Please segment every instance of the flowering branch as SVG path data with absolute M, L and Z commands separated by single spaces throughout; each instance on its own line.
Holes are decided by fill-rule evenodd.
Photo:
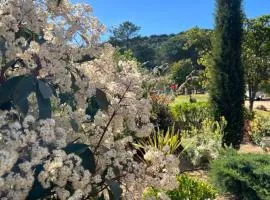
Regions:
M 33 58 L 37 66 L 36 68 L 32 70 L 32 75 L 36 77 L 39 75 L 39 70 L 43 69 L 42 68 L 41 62 L 39 56 L 37 54 L 33 54 Z
M 95 154 L 101 143 L 109 127 L 109 126 L 111 123 L 113 119 L 117 113 L 117 112 L 115 109 L 114 111 L 105 127 L 101 137 L 94 151 L 94 155 Z M 131 85 L 131 82 L 130 82 L 125 91 L 119 100 L 118 105 L 122 102 L 125 97 L 126 93 L 128 92 Z

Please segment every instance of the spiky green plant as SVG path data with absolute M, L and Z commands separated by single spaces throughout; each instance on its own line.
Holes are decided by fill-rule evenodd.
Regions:
M 170 128 L 167 128 L 169 129 L 165 132 L 164 130 L 157 129 L 159 130 L 153 132 L 149 137 L 143 138 L 138 139 L 136 143 L 133 144 L 135 148 L 141 151 L 143 151 L 150 146 L 160 150 L 162 151 L 166 151 L 166 153 L 171 154 L 176 154 L 180 148 L 181 146 L 181 138 L 180 133 L 179 131 L 175 131 L 174 127 Z M 166 147 L 170 147 L 169 148 L 167 151 Z

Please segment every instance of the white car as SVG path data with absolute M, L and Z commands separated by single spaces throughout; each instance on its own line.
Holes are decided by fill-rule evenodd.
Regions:
M 256 92 L 255 96 L 255 100 L 262 100 L 265 96 L 265 94 L 263 92 L 259 91 L 257 92 Z M 247 90 L 246 94 L 246 98 L 249 99 L 249 93 Z

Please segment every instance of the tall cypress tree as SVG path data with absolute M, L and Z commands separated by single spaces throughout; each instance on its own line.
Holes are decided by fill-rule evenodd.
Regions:
M 245 86 L 244 79 L 244 73 L 241 61 L 241 52 L 242 30 L 243 23 L 242 20 L 243 16 L 242 9 L 242 0 L 216 0 L 215 34 L 215 38 L 213 50 L 213 56 L 212 77 L 210 81 L 210 97 L 214 115 L 217 120 L 223 115 L 228 122 L 223 139 L 223 144 L 229 145 L 233 145 L 233 147 L 238 148 L 242 140 L 244 121 L 243 119 L 244 103 Z

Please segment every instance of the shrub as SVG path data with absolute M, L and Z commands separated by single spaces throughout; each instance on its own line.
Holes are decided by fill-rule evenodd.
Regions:
M 152 113 L 151 111 L 152 116 L 151 117 L 151 121 L 156 127 L 157 128 L 164 130 L 167 130 L 171 125 L 172 127 L 173 121 L 172 116 L 170 112 L 168 106 L 170 102 L 170 100 L 167 95 L 162 95 L 152 94 L 151 97 Z
M 181 137 L 179 131 L 175 132 L 174 127 L 173 128 L 169 128 L 166 132 L 163 130 L 158 129 L 158 131 L 154 131 L 151 135 L 145 138 L 139 138 L 137 142 L 138 143 L 134 143 L 135 148 L 139 150 L 145 150 L 150 146 L 160 150 L 166 153 L 173 154 L 177 153 L 181 146 Z
M 258 155 L 254 154 L 238 154 L 229 152 L 231 153 L 229 155 L 225 154 L 218 159 L 213 161 L 211 165 L 210 175 L 212 183 L 222 192 L 229 192 L 236 195 L 239 199 L 256 200 L 265 200 L 269 199 L 270 193 L 270 155 L 266 155 L 262 154 Z
M 248 120 L 252 120 L 254 118 L 255 114 L 255 112 L 253 111 L 251 111 L 245 107 L 244 110 L 244 119 Z
M 253 120 L 250 125 L 250 134 L 255 144 L 262 146 L 264 146 L 264 144 L 262 142 L 262 138 L 268 136 L 270 136 L 270 116 L 265 116 L 257 114 Z
M 148 185 L 161 189 L 173 188 L 173 180 L 177 186 L 175 176 L 178 172 L 179 159 L 172 155 L 165 155 L 156 149 L 147 153 L 148 164 L 137 162 L 134 158 L 135 151 L 128 146 L 133 142 L 133 137 L 147 137 L 151 132 L 153 127 L 149 120 L 151 106 L 149 101 L 143 97 L 142 83 L 145 78 L 139 73 L 136 61 L 118 60 L 111 45 L 99 43 L 99 37 L 104 28 L 92 14 L 91 6 L 84 4 L 72 4 L 69 0 L 63 1 L 8 0 L 0 3 L 0 52 L 1 56 L 0 79 L 0 108 L 6 111 L 0 112 L 0 199 L 91 199 L 95 198 L 104 199 L 104 193 L 112 199 L 141 199 L 141 193 Z M 74 38 L 78 39 L 77 43 Z
M 210 199 L 208 200 L 214 199 L 217 195 L 217 191 L 209 184 L 205 182 L 197 180 L 196 178 L 188 176 L 189 175 L 182 175 L 177 177 L 178 184 L 178 188 L 177 188 L 173 190 L 163 192 L 164 193 L 172 200 L 201 200 Z M 159 199 L 158 196 L 162 194 L 162 192 L 154 188 L 147 188 L 143 195 L 143 199 L 146 200 L 151 198 L 152 199 Z
M 189 129 L 193 126 L 197 127 L 198 128 L 200 127 L 201 123 L 204 119 L 209 117 L 209 104 L 206 102 L 198 102 L 196 103 L 174 103 L 170 105 L 170 110 L 172 114 L 174 120 L 178 123 L 180 127 L 185 129 Z
M 202 128 L 198 129 L 194 126 L 191 127 L 191 130 L 183 131 L 182 136 L 182 142 L 181 142 L 184 149 L 183 151 L 187 154 L 191 161 L 194 165 L 199 165 L 208 164 L 210 160 L 217 158 L 219 154 L 219 152 L 222 148 L 222 138 L 224 129 L 226 125 L 226 121 L 222 118 L 220 123 L 212 120 L 210 119 L 206 119 L 202 122 L 201 127 Z

